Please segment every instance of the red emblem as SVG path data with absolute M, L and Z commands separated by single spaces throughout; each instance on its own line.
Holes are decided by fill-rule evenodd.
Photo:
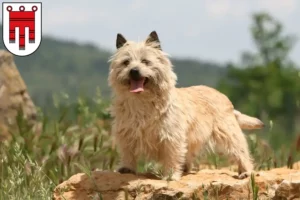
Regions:
M 2 10 L 3 10 L 3 40 L 6 47 L 10 52 L 16 55 L 23 56 L 28 55 L 34 52 L 38 47 L 41 41 L 41 3 L 26 3 L 22 2 L 18 3 L 14 2 L 9 3 L 4 2 Z M 26 34 L 26 29 L 29 31 Z M 16 33 L 18 29 L 18 34 Z

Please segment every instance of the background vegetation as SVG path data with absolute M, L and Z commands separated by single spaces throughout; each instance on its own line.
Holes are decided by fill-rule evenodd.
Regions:
M 67 41 L 63 41 L 48 37 L 44 37 L 40 49 L 31 56 L 23 58 L 16 57 L 16 63 L 23 77 L 36 104 L 41 108 L 39 119 L 42 126 L 31 129 L 22 118 L 18 117 L 18 129 L 11 133 L 12 137 L 11 141 L 1 141 L 0 146 L 0 199 L 51 199 L 52 190 L 57 184 L 78 172 L 88 172 L 97 168 L 114 170 L 118 160 L 118 154 L 111 140 L 110 133 L 110 118 L 107 108 L 109 104 L 109 90 L 107 83 L 108 65 L 107 60 L 112 53 L 89 44 L 82 45 Z M 277 20 L 265 13 L 258 13 L 253 16 L 250 32 L 257 48 L 252 52 L 244 52 L 240 62 L 221 65 L 206 62 L 187 59 L 176 59 L 172 60 L 179 78 L 178 86 L 205 84 L 215 87 L 230 97 L 236 107 L 241 111 L 260 118 L 265 122 L 266 128 L 261 131 L 246 133 L 250 146 L 251 151 L 256 163 L 256 169 L 269 169 L 273 167 L 285 166 L 292 167 L 293 163 L 299 160 L 300 140 L 299 128 L 300 114 L 300 74 L 299 69 L 289 58 L 289 53 L 296 41 L 293 36 L 283 34 L 283 26 Z M 217 168 L 227 165 L 226 159 L 216 155 L 208 154 L 198 160 L 197 164 L 204 163 Z M 141 162 L 139 166 L 139 172 L 152 169 L 152 165 Z

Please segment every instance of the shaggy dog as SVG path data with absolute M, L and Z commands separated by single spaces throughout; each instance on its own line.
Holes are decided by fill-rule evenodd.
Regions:
M 246 139 L 241 129 L 257 129 L 263 127 L 263 123 L 258 119 L 245 115 L 234 109 L 232 103 L 225 95 L 214 89 L 206 86 L 195 86 L 184 88 L 175 88 L 177 77 L 173 70 L 173 67 L 167 55 L 162 49 L 157 33 L 153 30 L 145 41 L 139 42 L 127 41 L 121 34 L 117 35 L 116 45 L 117 50 L 110 60 L 110 66 L 108 82 L 113 92 L 113 97 L 111 113 L 114 118 L 112 127 L 112 131 L 121 155 L 121 167 L 117 170 L 121 173 L 135 173 L 138 158 L 142 156 L 148 159 L 154 160 L 162 164 L 165 178 L 169 177 L 173 180 L 178 180 L 182 175 L 183 171 L 188 172 L 191 168 L 193 160 L 202 149 L 211 149 L 216 152 L 226 153 L 229 157 L 237 162 L 238 166 L 239 178 L 246 178 L 253 169 L 253 165 Z

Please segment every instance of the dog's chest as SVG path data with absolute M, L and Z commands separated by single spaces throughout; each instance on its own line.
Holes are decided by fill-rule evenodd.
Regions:
M 143 154 L 149 157 L 155 157 L 155 154 L 157 154 L 159 148 L 159 144 L 161 140 L 161 124 L 160 120 L 159 113 L 155 108 L 148 106 L 143 107 L 136 105 L 136 107 L 131 106 L 122 106 L 116 107 L 114 115 L 115 121 L 114 126 L 117 135 L 127 141 L 130 146 L 139 154 Z
M 160 133 L 159 127 L 154 124 L 156 123 L 149 123 L 149 121 L 139 118 L 134 118 L 136 119 L 132 121 L 128 123 L 127 124 L 124 120 L 122 124 L 121 122 L 117 128 L 120 131 L 117 131 L 118 137 L 123 140 L 127 141 L 127 143 L 132 150 L 137 156 L 141 156 L 142 155 L 147 157 L 148 158 L 155 159 L 158 155 L 158 154 L 160 147 L 161 134 Z
M 154 111 L 148 113 L 142 112 L 136 111 L 138 112 L 130 112 L 122 111 L 124 112 L 119 112 L 115 117 L 116 127 L 118 130 L 118 132 L 124 132 L 129 136 L 136 138 L 142 137 L 143 139 L 147 139 L 151 140 L 155 134 L 156 136 L 159 131 L 159 122 L 158 117 L 155 117 Z
M 131 101 L 127 100 L 129 101 L 117 102 L 113 108 L 113 114 L 116 120 L 121 123 L 124 124 L 131 124 L 133 128 L 142 129 L 146 127 L 146 126 L 150 126 L 158 120 L 159 120 L 160 116 L 160 110 L 155 105 L 148 102 L 136 101 Z

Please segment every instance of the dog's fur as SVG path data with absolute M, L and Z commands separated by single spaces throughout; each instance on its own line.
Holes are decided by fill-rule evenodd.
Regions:
M 154 30 L 145 41 L 139 42 L 127 41 L 121 34 L 117 34 L 117 50 L 110 60 L 111 64 L 108 81 L 113 91 L 113 99 L 111 112 L 114 119 L 112 128 L 121 156 L 121 167 L 118 171 L 122 173 L 135 173 L 138 158 L 142 156 L 146 158 L 160 162 L 163 167 L 165 176 L 172 170 L 171 180 L 179 180 L 183 171 L 189 171 L 194 158 L 203 148 L 225 153 L 236 161 L 239 167 L 239 177 L 244 179 L 253 169 L 253 165 L 246 139 L 241 129 L 258 129 L 263 127 L 263 123 L 259 119 L 245 115 L 234 109 L 230 100 L 223 94 L 212 88 L 205 86 L 195 86 L 184 88 L 175 88 L 177 78 L 167 54 L 163 52 L 156 32 Z M 134 68 L 138 69 L 140 76 L 146 78 L 142 91 L 131 93 L 132 86 L 130 72 Z

